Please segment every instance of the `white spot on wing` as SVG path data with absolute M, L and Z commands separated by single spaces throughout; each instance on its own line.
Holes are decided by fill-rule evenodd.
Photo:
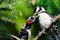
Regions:
M 29 40 L 31 35 L 31 31 L 28 29 L 27 28 L 28 36 L 29 36 L 28 39 Z

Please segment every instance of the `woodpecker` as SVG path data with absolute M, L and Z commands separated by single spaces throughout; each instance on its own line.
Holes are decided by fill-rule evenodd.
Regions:
M 41 7 L 37 6 L 35 9 L 34 13 L 37 13 L 38 14 L 38 18 L 41 29 L 42 31 L 44 28 L 48 28 L 46 29 L 50 28 L 46 26 L 49 25 L 50 23 L 54 24 L 52 26 L 52 28 L 55 32 L 55 33 L 58 37 L 58 33 L 59 29 L 58 31 L 57 26 L 55 26 L 55 24 L 53 22 L 53 17 L 48 14 L 44 8 L 45 7 Z
M 48 28 L 47 25 L 49 25 L 51 22 L 52 24 L 53 18 L 48 14 L 47 13 L 43 7 L 41 7 L 41 10 L 38 15 L 39 17 L 39 22 L 41 25 L 42 27 L 43 25 L 42 29 L 47 28 Z
M 29 40 L 31 35 L 31 30 L 30 32 L 31 26 L 35 21 L 35 20 L 37 17 L 38 16 L 36 12 L 34 15 L 29 17 L 26 21 L 26 25 L 25 23 L 24 28 L 21 29 L 18 35 L 19 37 L 20 38 L 24 40 Z
M 31 17 L 29 17 L 26 21 L 25 27 L 26 29 L 30 29 L 32 24 L 34 23 L 35 19 L 32 15 Z
M 32 24 L 33 24 L 38 16 L 37 12 L 36 14 L 35 12 L 34 15 L 29 17 L 26 22 L 25 27 L 26 29 L 30 29 Z

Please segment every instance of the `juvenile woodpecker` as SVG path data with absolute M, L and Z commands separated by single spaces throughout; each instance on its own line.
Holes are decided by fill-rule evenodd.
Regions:
M 37 16 L 36 12 L 35 14 L 27 19 L 26 24 L 25 24 L 23 29 L 21 29 L 18 36 L 20 36 L 18 37 L 24 40 L 29 40 L 31 35 L 31 30 L 30 32 L 31 26 L 34 22 Z
M 28 18 L 26 22 L 25 27 L 26 29 L 30 29 L 32 24 L 33 24 L 35 20 L 36 19 L 32 16 Z
M 25 27 L 26 29 L 30 29 L 32 24 L 33 24 L 38 16 L 38 13 L 33 14 L 35 15 L 29 17 L 26 22 Z

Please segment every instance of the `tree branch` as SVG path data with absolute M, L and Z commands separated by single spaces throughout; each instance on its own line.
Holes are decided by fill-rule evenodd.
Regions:
M 51 29 L 49 28 L 51 28 L 53 24 L 51 22 L 50 24 L 46 26 L 49 27 L 42 30 L 42 31 L 38 33 L 38 34 L 35 38 L 34 40 L 38 40 L 43 34 L 49 32 L 47 31 Z M 56 18 L 53 18 L 53 23 L 54 23 L 58 20 L 60 19 L 60 14 L 54 17 Z
M 16 40 L 20 40 L 21 39 L 16 36 L 12 35 L 9 35 L 12 37 L 16 39 Z
M 9 38 L 13 38 L 17 40 L 20 40 L 20 38 L 14 35 L 7 34 L 3 33 L 0 32 L 0 36 L 9 37 Z
M 31 0 L 30 3 L 34 6 L 36 4 L 36 0 Z

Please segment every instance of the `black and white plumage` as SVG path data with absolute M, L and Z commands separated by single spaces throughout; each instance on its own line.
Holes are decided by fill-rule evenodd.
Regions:
M 20 36 L 18 37 L 24 40 L 29 40 L 31 35 L 31 31 L 30 30 L 32 26 L 31 26 L 34 22 L 37 16 L 37 14 L 33 14 L 35 15 L 29 17 L 26 21 L 26 24 L 25 24 L 23 29 L 21 29 L 18 36 Z
M 51 18 L 51 16 L 44 11 L 46 10 L 42 7 L 41 6 L 41 10 L 38 15 L 39 17 L 39 22 L 41 25 L 42 27 L 43 25 L 42 29 L 45 28 L 49 28 L 46 26 L 50 24 L 51 23 L 52 23 L 53 18 Z
M 55 34 L 53 32 L 54 31 L 57 36 L 58 36 L 58 32 L 60 30 L 58 30 L 56 25 L 55 27 L 55 25 L 53 22 L 53 18 L 48 14 L 47 13 L 44 8 L 45 7 L 41 7 L 37 6 L 35 10 L 35 13 L 39 13 L 38 14 L 39 23 L 42 31 L 44 28 L 50 28 L 46 26 L 50 24 L 50 23 L 54 24 L 54 25 L 53 24 L 51 29 L 53 29 L 52 31 L 53 34 L 51 35 Z M 54 40 L 57 40 L 57 37 L 55 36 L 53 36 Z M 58 38 L 58 40 L 59 40 L 59 39 Z
M 30 30 L 26 29 L 21 29 L 18 35 L 21 40 L 30 40 L 31 33 Z
M 36 19 L 32 16 L 30 17 L 26 20 L 26 24 L 25 24 L 23 29 L 21 29 L 18 36 L 20 36 L 18 37 L 24 40 L 30 40 L 31 32 L 30 28 L 31 30 L 31 26 L 35 20 Z
M 44 28 L 42 29 L 47 28 L 49 28 L 45 26 L 50 25 L 48 24 L 52 23 L 53 18 L 48 14 L 46 12 L 44 8 L 43 7 L 39 7 L 39 5 L 36 9 L 36 13 L 38 13 L 39 22 L 42 27 L 40 28 Z
M 26 21 L 26 24 L 23 26 L 27 29 L 31 29 L 31 25 L 33 24 L 35 20 L 34 16 L 29 17 Z

